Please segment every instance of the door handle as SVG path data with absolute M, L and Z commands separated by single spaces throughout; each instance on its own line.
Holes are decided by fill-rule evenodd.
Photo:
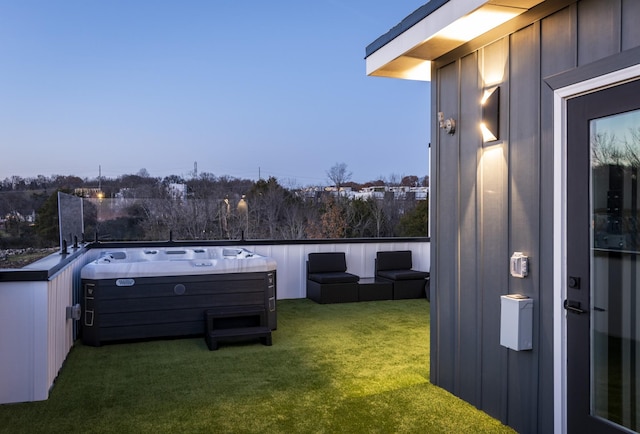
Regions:
M 588 311 L 581 308 L 581 306 L 580 302 L 575 301 L 566 299 L 563 305 L 565 309 L 571 312 L 576 314 L 580 314 L 587 313 Z

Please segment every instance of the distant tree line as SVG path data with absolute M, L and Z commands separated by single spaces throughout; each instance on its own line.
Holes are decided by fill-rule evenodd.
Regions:
M 0 214 L 3 223 L 0 227 L 0 248 L 31 246 L 56 246 L 59 242 L 57 223 L 57 191 L 84 196 L 85 237 L 92 241 L 96 236 L 101 240 L 167 240 L 170 236 L 175 240 L 258 239 L 295 239 L 427 236 L 428 200 L 417 200 L 411 195 L 398 197 L 392 193 L 365 199 L 350 199 L 339 192 L 340 188 L 350 187 L 355 190 L 371 186 L 402 185 L 414 187 L 428 184 L 428 177 L 407 176 L 392 180 L 358 184 L 349 181 L 351 175 L 344 164 L 336 165 L 326 173 L 334 189 L 299 189 L 285 188 L 273 177 L 256 181 L 202 173 L 187 179 L 174 175 L 163 178 L 150 177 L 144 168 L 138 174 L 126 175 L 113 179 L 84 179 L 73 176 L 60 176 L 28 178 L 10 177 L 0 181 Z

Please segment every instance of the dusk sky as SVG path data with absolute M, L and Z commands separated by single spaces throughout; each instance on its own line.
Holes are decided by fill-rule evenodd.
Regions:
M 430 83 L 365 76 L 365 47 L 423 4 L 427 0 L 358 0 L 274 1 L 193 0 L 0 0 L 0 179 L 16 175 L 24 177 L 62 175 L 96 178 L 100 166 L 103 176 L 112 178 L 146 169 L 154 178 L 174 174 L 189 177 L 197 161 L 197 171 L 248 179 L 275 177 L 284 184 L 310 185 L 327 184 L 326 172 L 337 163 L 345 163 L 356 183 L 394 176 L 428 175 L 429 111 Z

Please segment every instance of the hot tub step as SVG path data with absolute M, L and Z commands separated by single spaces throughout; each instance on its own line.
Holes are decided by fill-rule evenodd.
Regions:
M 218 349 L 218 345 L 220 341 L 226 341 L 246 339 L 253 339 L 260 338 L 263 345 L 270 346 L 272 345 L 272 339 L 271 330 L 266 327 L 248 327 L 245 328 L 221 329 L 209 332 L 205 337 L 209 349 L 213 351 Z
M 272 345 L 271 330 L 267 325 L 267 319 L 266 310 L 260 306 L 246 306 L 244 307 L 212 309 L 205 311 L 205 339 L 210 350 L 217 350 L 219 341 L 227 341 L 245 339 L 253 339 L 260 338 L 263 344 L 268 346 Z

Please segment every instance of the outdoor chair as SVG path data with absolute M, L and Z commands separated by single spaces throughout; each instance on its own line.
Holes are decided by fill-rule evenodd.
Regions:
M 376 256 L 375 263 L 375 274 L 376 278 L 393 282 L 393 299 L 412 299 L 425 297 L 429 300 L 429 293 L 428 288 L 430 273 L 412 269 L 412 252 L 408 250 L 404 251 L 379 251 Z
M 358 301 L 358 286 L 359 276 L 347 272 L 346 260 L 344 252 L 328 252 L 324 253 L 311 253 L 308 255 L 307 268 L 307 298 L 321 304 L 332 303 L 354 302 Z

